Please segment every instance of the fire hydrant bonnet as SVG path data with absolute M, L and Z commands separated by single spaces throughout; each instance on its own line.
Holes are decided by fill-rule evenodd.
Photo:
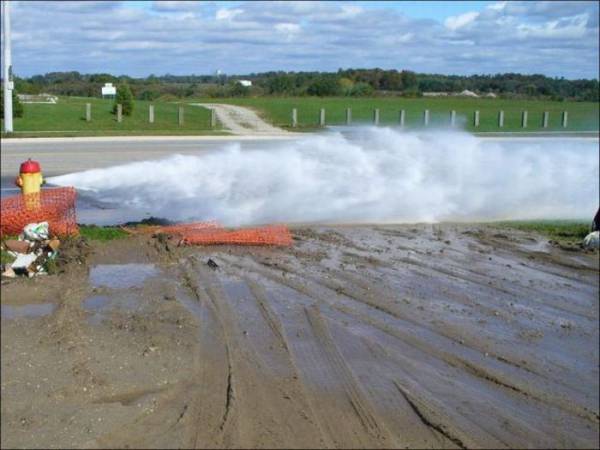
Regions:
M 41 168 L 39 162 L 35 161 L 30 158 L 27 161 L 23 162 L 20 166 L 20 173 L 37 173 L 41 172 Z

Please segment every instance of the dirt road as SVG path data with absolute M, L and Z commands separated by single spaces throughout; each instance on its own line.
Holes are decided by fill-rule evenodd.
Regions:
M 216 447 L 469 448 L 580 448 L 597 446 L 599 437 L 598 330 L 598 255 L 554 249 L 543 238 L 483 226 L 439 225 L 306 227 L 294 229 L 295 245 L 290 249 L 215 247 L 183 249 L 144 236 L 92 246 L 92 253 L 62 275 L 13 282 L 2 286 L 1 447 L 170 448 Z
M 194 103 L 190 105 L 201 106 L 210 109 L 214 109 L 218 119 L 221 123 L 225 130 L 237 135 L 253 136 L 254 135 L 292 135 L 292 133 L 272 125 L 263 120 L 251 109 L 234 105 L 205 103 Z

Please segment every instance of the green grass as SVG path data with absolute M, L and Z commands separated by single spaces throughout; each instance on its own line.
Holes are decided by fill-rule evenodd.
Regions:
M 24 104 L 24 117 L 14 119 L 14 129 L 16 136 L 83 136 L 106 135 L 170 135 L 179 134 L 188 135 L 223 134 L 218 130 L 212 130 L 210 126 L 210 111 L 204 108 L 190 105 L 184 105 L 184 123 L 181 127 L 178 123 L 178 103 L 136 101 L 132 115 L 128 116 L 123 115 L 122 123 L 118 123 L 115 115 L 111 113 L 113 101 L 108 99 L 87 98 L 79 97 L 60 97 L 56 104 Z M 86 122 L 85 116 L 85 103 L 92 103 L 92 121 Z M 154 105 L 154 111 L 155 120 L 153 124 L 148 123 L 148 108 L 150 104 Z
M 507 228 L 511 228 L 529 232 L 536 232 L 561 243 L 572 244 L 580 243 L 590 231 L 590 223 L 580 221 L 564 220 L 542 220 L 538 221 L 516 221 L 500 222 L 494 223 L 495 226 Z
M 90 240 L 104 241 L 108 241 L 125 238 L 129 236 L 129 234 L 121 229 L 117 227 L 101 227 L 93 225 L 82 225 L 79 227 L 80 235 L 83 237 Z
M 566 102 L 457 98 L 364 98 L 270 97 L 207 99 L 187 100 L 181 103 L 185 109 L 184 126 L 178 126 L 178 103 L 136 101 L 132 116 L 124 116 L 120 124 L 111 112 L 113 100 L 76 97 L 60 97 L 57 104 L 24 104 L 25 116 L 14 120 L 15 137 L 65 136 L 146 135 L 212 135 L 225 134 L 222 129 L 210 129 L 210 112 L 206 109 L 188 104 L 196 102 L 227 103 L 253 108 L 268 121 L 284 128 L 290 128 L 292 108 L 298 108 L 298 130 L 311 130 L 317 127 L 320 108 L 326 108 L 326 124 L 345 124 L 346 108 L 351 108 L 353 124 L 372 123 L 374 108 L 380 109 L 380 124 L 385 125 L 398 124 L 400 109 L 406 110 L 405 123 L 408 129 L 422 126 L 423 112 L 427 108 L 430 112 L 430 126 L 448 126 L 451 110 L 457 111 L 457 125 L 469 131 L 485 132 L 504 131 L 508 132 L 537 131 L 599 131 L 599 104 L 592 102 Z M 155 124 L 148 124 L 148 107 L 151 103 L 155 105 Z M 92 122 L 85 122 L 85 106 L 88 102 L 92 104 Z M 528 128 L 521 128 L 521 113 L 524 109 L 528 111 Z M 503 128 L 498 128 L 498 113 L 501 109 L 505 112 L 505 124 Z M 475 110 L 480 110 L 480 127 L 473 127 L 473 114 Z M 548 128 L 542 128 L 542 115 L 545 110 L 550 113 Z M 564 129 L 561 124 L 561 112 L 568 111 L 568 126 Z
M 418 98 L 414 99 L 396 98 L 345 98 L 285 97 L 281 98 L 269 97 L 252 98 L 202 99 L 196 101 L 227 103 L 254 108 L 266 119 L 278 126 L 290 127 L 292 108 L 297 108 L 299 128 L 314 128 L 318 123 L 320 108 L 326 108 L 326 124 L 345 124 L 346 108 L 351 107 L 353 123 L 373 123 L 373 109 L 380 108 L 380 124 L 398 124 L 400 109 L 406 110 L 405 123 L 407 127 L 421 127 L 424 109 L 430 109 L 430 126 L 444 126 L 449 124 L 451 109 L 457 112 L 457 123 L 464 123 L 466 130 L 483 132 L 504 131 L 599 131 L 599 107 L 597 102 L 564 102 L 458 98 Z M 521 128 L 521 113 L 524 109 L 528 111 L 528 128 Z M 474 110 L 480 110 L 480 126 L 476 128 L 472 125 Z M 549 112 L 549 125 L 545 130 L 542 126 L 542 115 L 545 110 Z M 564 129 L 561 124 L 561 114 L 564 110 L 568 111 L 568 126 Z M 504 128 L 498 128 L 498 111 L 504 110 Z
M 13 262 L 16 259 L 11 255 L 6 251 L 7 250 L 1 249 L 0 252 L 0 262 L 1 264 L 5 264 Z

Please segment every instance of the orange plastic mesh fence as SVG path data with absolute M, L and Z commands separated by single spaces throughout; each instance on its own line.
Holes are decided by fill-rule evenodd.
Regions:
M 204 222 L 196 222 L 184 224 L 179 224 L 164 226 L 160 226 L 155 232 L 170 234 L 179 234 L 184 235 L 191 232 L 197 231 L 201 231 L 209 229 L 218 229 L 222 228 L 217 222 L 213 221 L 208 221 Z
M 263 245 L 286 246 L 292 245 L 292 236 L 287 226 L 279 225 L 274 226 L 267 226 L 256 228 L 252 228 L 233 230 L 228 230 L 221 228 L 207 228 L 203 230 L 189 230 L 181 233 L 182 237 L 181 243 L 191 245 L 211 245 L 223 244 L 246 245 Z
M 6 197 L 0 200 L 0 235 L 13 235 L 20 234 L 25 226 L 30 223 L 47 221 L 49 223 L 50 235 L 64 235 L 79 234 L 76 219 L 76 190 L 70 186 L 62 188 L 44 189 L 39 193 Z

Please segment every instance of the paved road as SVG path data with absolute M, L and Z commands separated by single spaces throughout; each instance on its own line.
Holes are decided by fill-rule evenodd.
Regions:
M 288 136 L 231 137 L 227 136 L 197 137 L 120 137 L 94 138 L 42 138 L 20 139 L 3 139 L 0 152 L 2 177 L 14 177 L 18 172 L 20 163 L 29 157 L 40 162 L 45 176 L 54 176 L 94 168 L 101 168 L 129 162 L 161 158 L 174 153 L 185 154 L 196 154 L 220 149 L 232 143 L 239 143 L 245 149 L 268 147 L 283 139 L 298 137 L 292 135 Z

